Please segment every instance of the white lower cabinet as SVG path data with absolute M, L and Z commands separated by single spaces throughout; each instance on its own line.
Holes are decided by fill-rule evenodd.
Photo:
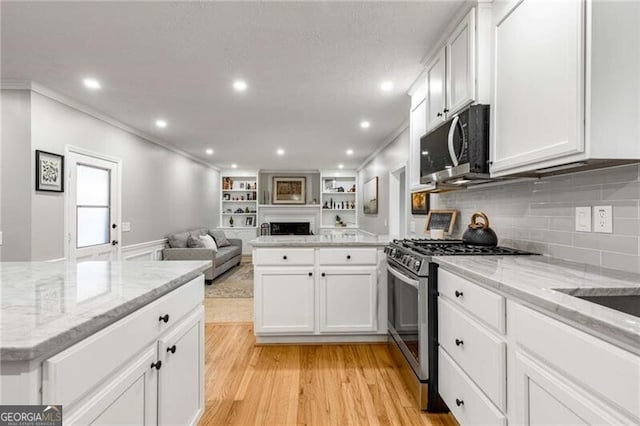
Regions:
M 364 268 L 322 268 L 319 281 L 320 332 L 342 332 L 375 331 L 377 327 L 377 283 L 375 267 L 366 267 Z
M 157 348 L 154 344 L 146 350 L 130 364 L 130 366 L 122 371 L 79 409 L 74 412 L 70 417 L 65 417 L 65 424 L 76 425 L 157 425 L 157 395 L 158 371 L 149 367 L 157 360 Z
M 315 301 L 315 271 L 313 267 L 291 267 L 287 268 L 256 268 L 254 282 L 255 333 L 310 333 L 314 331 L 315 325 L 314 319 L 315 315 L 314 305 Z

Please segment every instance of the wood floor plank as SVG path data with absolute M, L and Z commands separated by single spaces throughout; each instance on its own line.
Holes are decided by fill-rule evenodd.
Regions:
M 414 425 L 455 426 L 455 420 L 448 414 L 428 414 L 417 409 L 409 392 L 395 368 L 385 345 L 380 344 L 334 345 L 256 345 L 251 323 L 215 323 L 206 325 L 205 348 L 205 411 L 199 425 L 294 425 L 315 426 L 338 425 Z

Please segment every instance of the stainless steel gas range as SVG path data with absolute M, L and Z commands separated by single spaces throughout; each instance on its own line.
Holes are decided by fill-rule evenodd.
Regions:
M 430 261 L 433 256 L 464 255 L 530 255 L 531 253 L 505 247 L 493 247 L 466 245 L 460 240 L 405 239 L 394 241 L 384 249 L 387 256 L 388 316 L 388 326 L 392 351 L 405 380 L 412 390 L 421 408 L 431 412 L 448 411 L 438 394 L 437 367 L 437 275 L 438 265 Z

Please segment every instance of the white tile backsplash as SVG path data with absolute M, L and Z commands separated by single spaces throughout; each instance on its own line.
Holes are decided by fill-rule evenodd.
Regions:
M 604 267 L 640 273 L 640 165 L 635 164 L 546 178 L 534 181 L 514 183 L 484 188 L 478 187 L 470 189 L 432 195 L 431 208 L 457 208 L 461 213 L 455 236 L 460 237 L 474 211 L 484 211 L 490 218 L 491 226 L 497 233 L 501 244 L 569 260 L 592 264 Z M 575 206 L 613 205 L 613 234 L 606 234 L 575 232 Z

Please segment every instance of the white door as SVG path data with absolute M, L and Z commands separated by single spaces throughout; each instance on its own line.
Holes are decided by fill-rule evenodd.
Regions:
M 119 162 L 77 152 L 68 151 L 69 175 L 67 209 L 67 258 L 71 261 L 100 260 L 114 260 L 119 258 L 119 249 L 120 231 L 119 227 L 120 209 L 120 187 Z
M 290 332 L 303 333 L 313 332 L 315 327 L 315 311 L 314 307 L 315 295 L 315 274 L 314 267 L 310 266 L 308 268 L 298 267 L 276 268 L 260 268 L 255 270 L 255 293 L 254 298 L 255 320 L 255 333 L 286 333 Z
M 584 152 L 584 1 L 526 0 L 513 4 L 499 15 L 495 26 L 494 49 L 495 54 L 493 79 L 491 168 L 492 174 L 497 176 L 515 172 L 523 172 L 562 163 L 562 157 Z
M 448 113 L 452 114 L 475 100 L 475 9 L 472 9 L 462 21 L 448 40 L 446 44 L 447 58 L 447 94 L 446 94 Z
M 389 235 L 398 238 L 404 238 L 406 234 L 406 227 L 407 205 L 408 203 L 406 185 L 406 165 L 391 171 L 389 178 L 390 189 L 389 196 L 391 201 L 389 204 Z
M 188 317 L 170 333 L 159 340 L 159 359 L 163 361 L 159 376 L 158 395 L 158 425 L 189 425 L 196 424 L 203 411 L 204 401 L 204 359 L 203 336 L 204 328 L 203 307 Z
M 337 268 L 333 269 L 323 268 L 320 274 L 319 285 L 320 332 L 354 332 L 377 331 L 377 290 L 376 267 L 351 268 Z
M 446 100 L 445 95 L 446 52 L 444 47 L 435 59 L 427 66 L 426 73 L 426 109 L 427 123 L 426 127 L 427 131 L 441 124 L 445 119 L 445 105 Z

